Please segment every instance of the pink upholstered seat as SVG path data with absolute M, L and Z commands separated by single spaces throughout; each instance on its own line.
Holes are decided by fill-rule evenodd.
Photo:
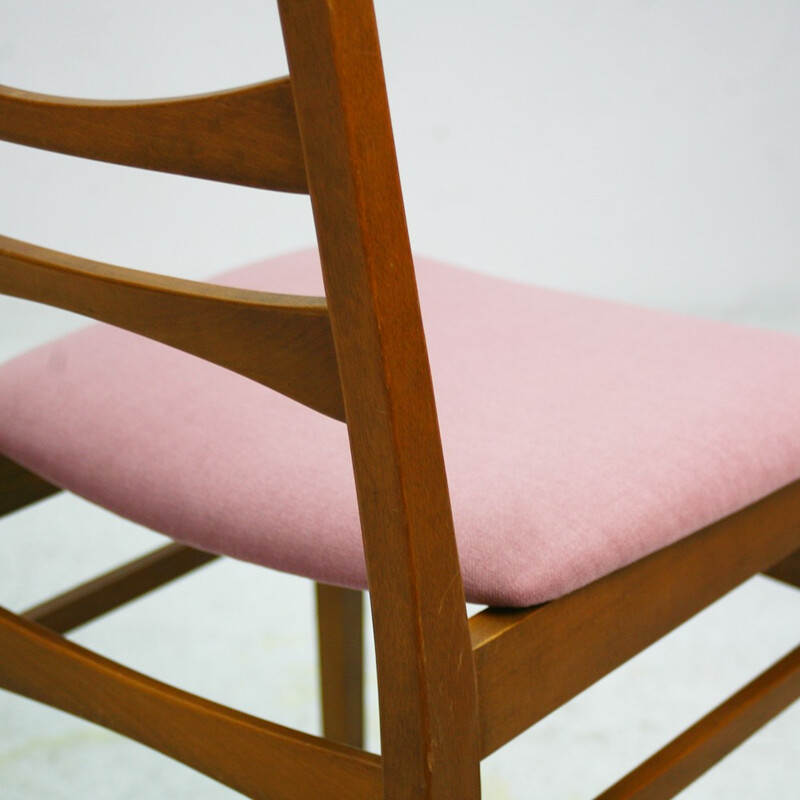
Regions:
M 741 508 L 800 476 L 800 338 L 688 318 L 522 286 L 418 260 L 418 276 L 467 598 L 492 604 L 527 605 L 566 593 Z M 333 583 L 365 587 L 365 571 L 345 427 L 232 373 L 125 332 L 96 325 L 12 361 L 0 369 L 0 450 L 46 478 L 117 512 L 190 544 Z M 316 253 L 304 252 L 232 272 L 220 281 L 244 288 L 322 294 Z

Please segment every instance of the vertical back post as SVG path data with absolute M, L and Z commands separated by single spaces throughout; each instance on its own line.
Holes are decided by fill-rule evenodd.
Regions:
M 433 394 L 402 200 L 372 0 L 278 0 L 306 164 L 348 422 L 374 618 L 380 703 L 385 799 L 476 800 L 480 795 L 477 701 L 475 675 Z

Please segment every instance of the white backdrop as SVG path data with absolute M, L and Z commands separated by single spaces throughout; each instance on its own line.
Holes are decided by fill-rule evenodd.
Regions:
M 377 0 L 412 241 L 418 251 L 491 272 L 654 305 L 796 327 L 800 316 L 800 5 L 792 0 L 761 2 L 645 2 L 418 0 Z M 0 152 L 0 223 L 8 235 L 33 238 L 99 258 L 197 276 L 313 240 L 305 200 L 83 162 L 6 146 Z M 109 3 L 98 0 L 1 0 L 0 5 L 0 82 L 48 93 L 93 97 L 140 97 L 187 94 L 256 81 L 281 73 L 283 64 L 273 3 L 250 0 L 144 0 Z
M 693 1 L 376 0 L 412 240 L 416 251 L 496 274 L 668 308 L 800 331 L 800 5 L 795 0 Z M 484 765 L 487 800 L 529 797 L 535 784 L 552 797 L 591 797 L 625 767 L 629 768 L 792 645 L 798 632 L 798 598 L 758 578 L 723 606 L 712 609 L 528 734 Z M 0 233 L 102 260 L 196 278 L 241 263 L 314 242 L 308 200 L 130 170 L 2 145 L 0 149 Z M 138 98 L 196 93 L 263 80 L 284 72 L 275 7 L 260 0 L 0 0 L 0 83 L 46 93 L 99 98 Z M 78 639 L 151 674 L 277 720 L 315 730 L 311 631 L 280 624 L 310 610 L 307 585 L 227 561 L 178 586 L 79 632 Z M 34 800 L 39 797 L 131 798 L 230 797 L 227 791 L 144 750 L 45 709 L 0 693 L 0 794 L 4 800 Z M 61 584 L 153 544 L 156 537 L 60 497 L 3 523 L 0 542 L 0 602 L 21 609 Z M 794 800 L 797 786 L 798 712 L 796 707 L 686 794 L 698 800 Z M 0 299 L 0 358 L 80 323 L 68 315 Z M 373 693 L 369 746 L 377 747 Z

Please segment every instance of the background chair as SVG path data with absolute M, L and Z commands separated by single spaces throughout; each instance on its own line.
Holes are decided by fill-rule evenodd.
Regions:
M 450 785 L 451 783 L 451 781 L 447 781 L 447 784 Z M 485 620 L 487 618 L 484 618 L 484 622 Z

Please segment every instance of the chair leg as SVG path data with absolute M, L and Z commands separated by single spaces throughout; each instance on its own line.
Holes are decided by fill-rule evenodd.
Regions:
M 363 747 L 364 712 L 363 707 L 363 595 L 361 591 L 317 583 L 316 587 L 323 726 L 324 736 L 328 739 L 359 748 Z

